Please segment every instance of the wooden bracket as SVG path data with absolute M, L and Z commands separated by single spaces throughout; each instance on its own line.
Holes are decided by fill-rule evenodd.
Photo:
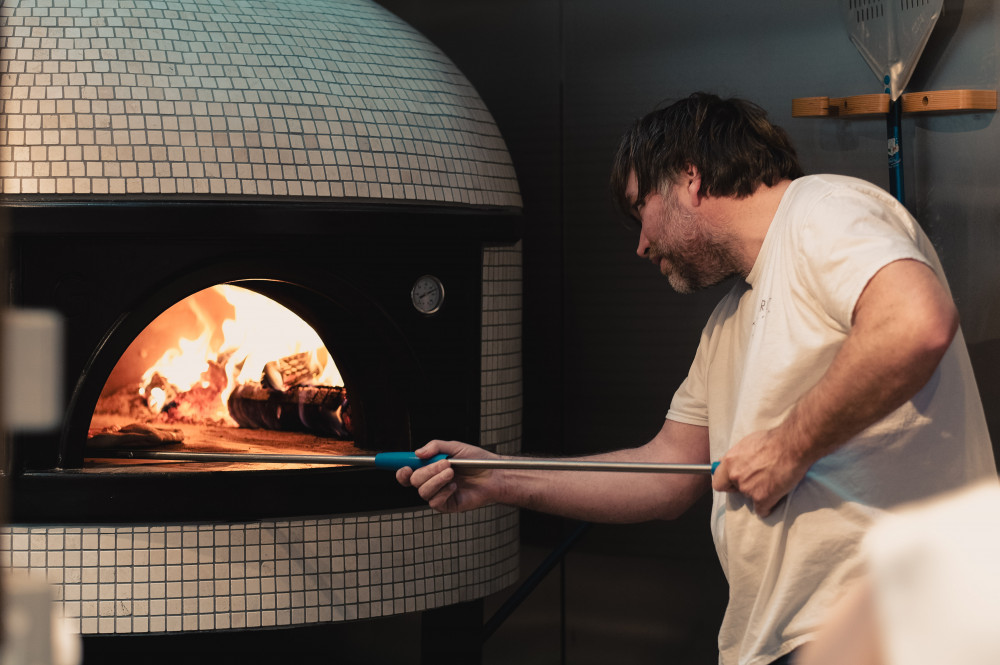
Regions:
M 901 96 L 903 113 L 997 110 L 997 90 L 973 90 L 963 89 L 939 91 L 906 93 Z M 792 99 L 792 117 L 836 117 L 886 114 L 889 110 L 889 94 L 881 93 L 836 98 L 826 97 L 811 97 Z

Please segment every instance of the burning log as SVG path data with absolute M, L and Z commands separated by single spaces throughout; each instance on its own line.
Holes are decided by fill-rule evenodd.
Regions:
M 265 364 L 261 381 L 264 386 L 268 386 L 280 392 L 299 384 L 305 383 L 319 376 L 322 372 L 322 368 L 317 361 L 314 353 L 306 351 L 294 354 Z
M 235 388 L 229 397 L 228 406 L 230 415 L 241 427 L 287 431 L 301 431 L 347 439 L 351 438 L 350 408 L 344 387 L 301 385 L 292 386 L 283 391 L 273 389 L 258 383 L 246 383 Z

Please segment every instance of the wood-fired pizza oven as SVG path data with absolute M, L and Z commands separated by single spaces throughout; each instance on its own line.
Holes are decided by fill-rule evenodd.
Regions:
M 328 465 L 263 463 L 255 455 L 286 452 L 331 454 L 413 449 L 429 438 L 459 438 L 509 453 L 520 446 L 520 200 L 509 156 L 492 119 L 475 92 L 448 59 L 408 26 L 370 1 L 256 3 L 54 0 L 45 4 L 10 2 L 1 8 L 0 181 L 7 218 L 12 306 L 54 310 L 64 321 L 65 416 L 58 430 L 13 435 L 4 461 L 11 488 L 11 524 L 2 535 L 4 564 L 48 577 L 73 624 L 85 635 L 163 635 L 320 625 L 429 611 L 480 599 L 517 579 L 517 516 L 498 506 L 459 516 L 435 515 L 386 471 Z M 169 310 L 220 287 L 242 289 L 286 309 L 315 333 L 339 371 L 340 385 L 302 388 L 344 397 L 324 412 L 343 428 L 170 420 L 144 409 L 104 421 L 105 399 L 124 381 L 119 365 L 155 359 L 134 346 Z M 246 463 L 124 461 L 121 452 L 138 447 L 245 452 Z M 267 401 L 292 399 L 258 371 L 249 379 L 275 422 L 303 400 L 273 407 Z M 413 301 L 426 283 L 443 289 L 443 301 L 424 308 Z M 275 354 L 271 369 L 297 356 Z M 155 440 L 162 432 L 179 431 L 179 439 Z

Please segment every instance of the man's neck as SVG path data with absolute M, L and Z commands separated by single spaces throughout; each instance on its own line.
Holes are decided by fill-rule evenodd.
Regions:
M 783 180 L 773 186 L 762 185 L 751 195 L 743 199 L 729 198 L 715 199 L 716 213 L 733 240 L 732 245 L 737 253 L 742 275 L 749 274 L 758 256 L 770 225 L 773 220 L 785 192 L 792 180 Z

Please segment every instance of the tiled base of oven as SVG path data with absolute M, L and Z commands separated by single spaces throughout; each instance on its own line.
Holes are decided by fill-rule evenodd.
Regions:
M 8 526 L 0 534 L 0 566 L 43 578 L 55 586 L 56 597 L 73 628 L 84 634 L 143 634 L 281 627 L 374 618 L 421 611 L 485 597 L 514 583 L 518 577 L 518 512 L 512 508 L 493 506 L 458 515 L 443 515 L 424 509 L 343 516 L 238 523 L 80 526 Z

